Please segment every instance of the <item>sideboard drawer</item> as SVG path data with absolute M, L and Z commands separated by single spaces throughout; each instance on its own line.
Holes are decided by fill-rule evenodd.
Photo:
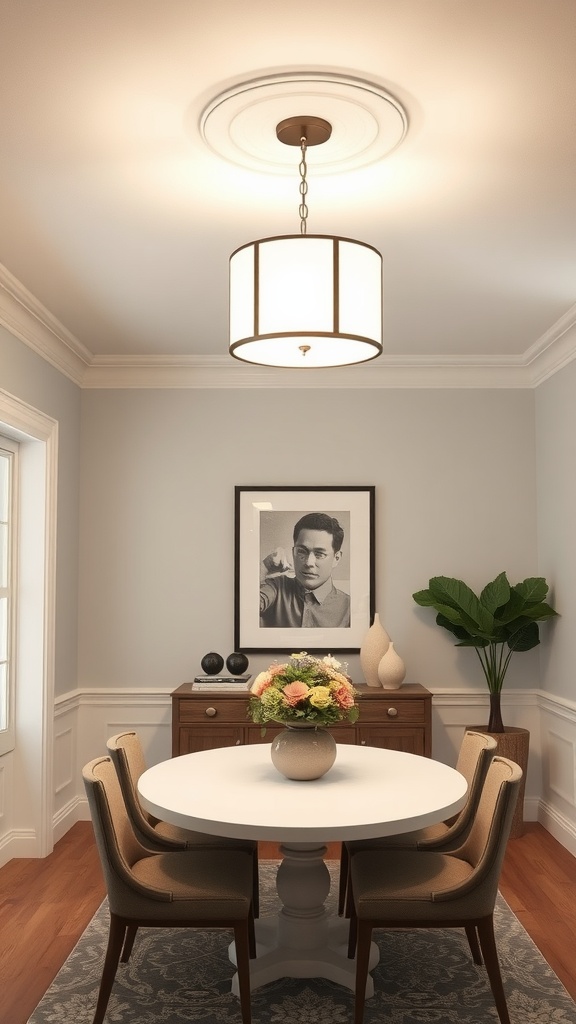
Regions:
M 398 724 L 405 724 L 424 723 L 426 716 L 426 700 L 417 700 L 395 699 L 393 695 L 384 695 L 372 700 L 368 699 L 360 700 L 359 704 L 360 710 L 359 723 L 385 722 L 392 719 Z
M 245 700 L 239 701 L 222 699 L 219 694 L 207 694 L 200 700 L 180 700 L 179 717 L 181 723 L 203 724 L 207 725 L 219 722 L 236 723 L 244 725 L 250 724 L 247 715 L 247 705 Z

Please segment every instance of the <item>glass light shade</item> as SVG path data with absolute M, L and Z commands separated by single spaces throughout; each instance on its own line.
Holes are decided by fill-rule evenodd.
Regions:
M 247 362 L 278 367 L 305 368 L 340 366 L 369 361 L 382 353 L 382 256 L 373 246 L 350 239 L 320 235 L 291 235 L 261 239 L 241 246 L 230 256 L 230 355 Z

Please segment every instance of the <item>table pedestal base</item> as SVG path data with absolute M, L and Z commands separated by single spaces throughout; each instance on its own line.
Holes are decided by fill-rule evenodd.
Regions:
M 256 923 L 257 957 L 250 962 L 251 989 L 256 988 L 283 977 L 305 978 L 320 977 L 345 986 L 354 992 L 356 963 L 347 956 L 349 922 L 345 919 L 336 917 L 325 909 L 324 902 L 330 890 L 330 874 L 323 858 L 327 847 L 314 844 L 284 844 L 281 848 L 283 858 L 277 873 L 277 891 L 283 906 L 277 916 L 258 919 Z M 373 970 L 379 959 L 378 947 L 373 942 L 368 969 Z M 369 974 L 366 987 L 366 997 L 373 996 L 373 982 Z M 235 974 L 232 983 L 232 991 L 238 996 L 238 978 Z M 233 942 L 230 948 L 230 959 L 235 963 L 235 950 Z

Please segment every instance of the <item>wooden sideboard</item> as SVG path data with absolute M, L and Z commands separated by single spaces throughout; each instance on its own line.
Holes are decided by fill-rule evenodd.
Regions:
M 358 685 L 360 714 L 356 724 L 343 723 L 329 727 L 337 743 L 353 743 L 399 750 L 431 757 L 431 708 L 432 694 L 420 684 L 405 684 L 400 689 L 391 691 Z M 220 747 L 260 742 L 270 742 L 283 726 L 272 724 L 268 725 L 263 738 L 261 726 L 253 723 L 247 716 L 248 692 L 194 691 L 191 683 L 184 683 L 172 693 L 172 756 Z

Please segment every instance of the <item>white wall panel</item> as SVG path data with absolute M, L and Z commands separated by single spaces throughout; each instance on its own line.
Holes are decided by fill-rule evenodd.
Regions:
M 572 852 L 576 855 L 576 706 L 574 702 L 552 697 L 546 693 L 541 702 L 541 736 L 542 766 L 541 819 L 548 829 Z

